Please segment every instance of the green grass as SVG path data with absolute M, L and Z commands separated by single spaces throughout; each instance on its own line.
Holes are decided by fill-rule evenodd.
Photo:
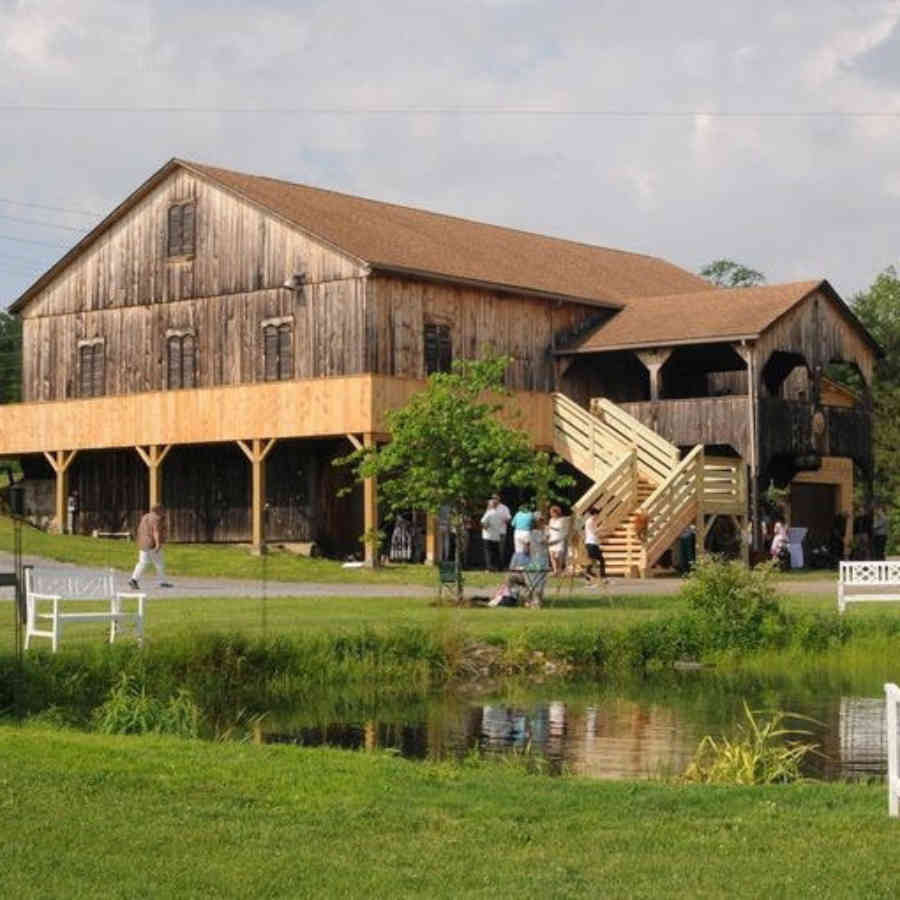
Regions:
M 525 774 L 517 765 L 432 763 L 412 764 L 386 755 L 284 747 L 205 743 L 162 738 L 103 737 L 45 730 L 0 728 L 3 815 L 0 819 L 0 896 L 23 898 L 52 897 L 593 897 L 895 897 L 895 855 L 900 823 L 887 817 L 885 791 L 881 786 L 837 785 L 722 787 L 592 781 Z
M 563 588 L 558 597 L 549 592 L 544 609 L 502 608 L 461 608 L 432 606 L 429 597 L 335 596 L 262 597 L 261 592 L 254 596 L 182 597 L 158 593 L 148 598 L 145 623 L 148 642 L 162 642 L 188 633 L 237 632 L 251 637 L 359 630 L 366 627 L 382 630 L 402 625 L 458 628 L 475 637 L 506 636 L 545 626 L 569 628 L 606 626 L 618 628 L 687 612 L 687 605 L 676 595 L 623 595 L 579 592 L 569 597 Z M 832 595 L 804 594 L 782 597 L 787 612 L 835 614 L 835 599 Z M 103 641 L 109 631 L 104 625 L 67 624 L 62 647 L 89 641 Z M 900 605 L 861 604 L 844 615 L 851 619 L 871 621 L 900 612 Z M 14 638 L 11 603 L 0 601 L 0 652 L 12 650 Z M 49 641 L 36 639 L 35 648 L 49 646 Z
M 329 559 L 301 557 L 273 546 L 265 559 L 252 555 L 248 545 L 212 544 L 168 544 L 165 551 L 167 572 L 174 575 L 260 580 L 264 575 L 270 580 L 330 583 L 436 586 L 436 570 L 429 565 L 393 564 L 377 569 L 343 568 L 341 562 Z M 56 561 L 94 567 L 110 567 L 123 571 L 131 571 L 136 560 L 136 548 L 132 541 L 104 539 L 75 535 L 53 535 L 27 525 L 23 529 L 23 553 Z M 480 571 L 466 571 L 465 584 L 472 586 L 495 584 L 497 577 Z M 0 515 L 0 549 L 12 549 L 12 520 Z
M 357 631 L 363 628 L 383 630 L 400 625 L 459 628 L 476 637 L 514 634 L 534 626 L 593 627 L 600 625 L 623 626 L 687 609 L 675 596 L 615 596 L 577 595 L 570 598 L 565 595 L 541 610 L 518 608 L 461 608 L 431 605 L 428 597 L 301 596 L 293 597 L 232 596 L 187 598 L 156 593 L 147 600 L 145 627 L 148 642 L 162 642 L 188 633 L 237 632 L 248 636 L 309 634 L 314 632 Z M 66 624 L 62 647 L 89 641 L 103 641 L 108 634 L 108 625 Z M 12 603 L 0 601 L 0 652 L 13 649 Z M 49 647 L 48 640 L 36 639 L 35 648 Z
M 388 585 L 394 584 L 432 586 L 436 585 L 436 572 L 432 566 L 393 564 L 377 569 L 345 568 L 336 560 L 302 558 L 273 546 L 264 560 L 251 554 L 248 545 L 210 544 L 169 544 L 165 550 L 167 571 L 174 576 L 216 577 L 254 580 L 266 576 L 269 580 L 278 581 Z M 23 552 L 27 555 L 92 567 L 110 567 L 123 571 L 131 571 L 137 558 L 133 542 L 72 535 L 52 535 L 27 525 L 23 530 Z M 835 580 L 835 572 L 818 571 L 783 573 L 778 581 Z M 484 587 L 498 584 L 498 576 L 471 569 L 464 574 L 467 587 Z M 0 515 L 0 549 L 10 549 L 12 545 L 12 524 L 8 517 Z M 682 580 L 674 577 L 666 580 L 673 594 L 678 591 Z

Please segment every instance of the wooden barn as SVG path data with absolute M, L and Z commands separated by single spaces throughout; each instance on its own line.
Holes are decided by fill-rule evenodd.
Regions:
M 370 483 L 342 495 L 348 473 L 331 463 L 356 445 L 385 439 L 384 412 L 404 402 L 428 374 L 487 350 L 513 357 L 507 381 L 536 445 L 554 449 L 585 476 L 578 508 L 595 503 L 603 509 L 611 571 L 645 573 L 690 522 L 705 535 L 722 516 L 740 528 L 759 515 L 759 494 L 770 482 L 814 484 L 817 471 L 839 483 L 835 511 L 847 505 L 847 467 L 871 478 L 871 374 L 877 346 L 826 280 L 725 291 L 662 259 L 543 236 L 174 159 L 150 177 L 11 306 L 23 323 L 23 403 L 0 407 L 0 455 L 21 457 L 29 485 L 53 485 L 52 521 L 65 529 L 68 498 L 77 498 L 76 531 L 129 532 L 149 504 L 162 501 L 169 510 L 172 540 L 194 541 L 314 541 L 328 554 L 360 552 L 359 535 L 378 523 L 377 486 Z M 865 387 L 856 395 L 828 385 L 825 369 L 835 361 L 855 366 Z

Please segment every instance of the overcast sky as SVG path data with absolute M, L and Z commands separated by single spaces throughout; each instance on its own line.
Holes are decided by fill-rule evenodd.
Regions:
M 0 0 L 0 305 L 8 305 L 91 226 L 172 156 L 657 256 L 692 270 L 724 256 L 763 271 L 771 282 L 826 277 L 847 300 L 900 258 L 900 8 L 899 0 L 756 0 L 752 3 L 530 0 L 251 2 L 160 0 Z

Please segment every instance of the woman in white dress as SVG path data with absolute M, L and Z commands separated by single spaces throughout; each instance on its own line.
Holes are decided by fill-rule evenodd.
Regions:
M 550 516 L 547 527 L 547 537 L 550 565 L 553 575 L 559 576 L 564 573 L 566 566 L 569 534 L 571 521 L 569 517 L 563 516 L 561 508 L 555 505 L 550 507 Z

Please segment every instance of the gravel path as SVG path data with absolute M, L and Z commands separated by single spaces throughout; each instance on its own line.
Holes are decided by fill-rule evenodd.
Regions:
M 263 590 L 270 596 L 427 596 L 435 594 L 435 588 L 426 585 L 291 582 L 247 580 L 189 576 L 184 577 L 171 577 L 174 587 L 168 589 L 158 588 L 156 579 L 143 578 L 141 588 L 150 595 L 170 594 L 177 597 L 240 596 L 259 596 Z M 615 595 L 666 595 L 678 593 L 683 581 L 676 577 L 661 577 L 649 579 L 613 578 L 607 590 Z M 819 594 L 836 593 L 835 579 L 826 577 L 821 579 L 801 580 L 787 580 L 777 583 L 781 592 L 791 594 Z M 26 556 L 25 563 L 64 573 L 90 575 L 105 572 L 103 568 L 82 567 Z M 13 566 L 11 553 L 0 552 L 0 571 L 11 571 Z M 466 595 L 486 595 L 492 591 L 488 586 L 473 586 L 466 588 Z M 117 581 L 125 590 L 129 573 L 116 571 Z M 576 584 L 576 590 L 587 595 L 593 590 Z M 551 579 L 547 591 L 556 591 L 556 582 Z M 562 590 L 567 592 L 568 584 L 564 580 Z M 0 589 L 0 596 L 5 591 L 10 589 Z

